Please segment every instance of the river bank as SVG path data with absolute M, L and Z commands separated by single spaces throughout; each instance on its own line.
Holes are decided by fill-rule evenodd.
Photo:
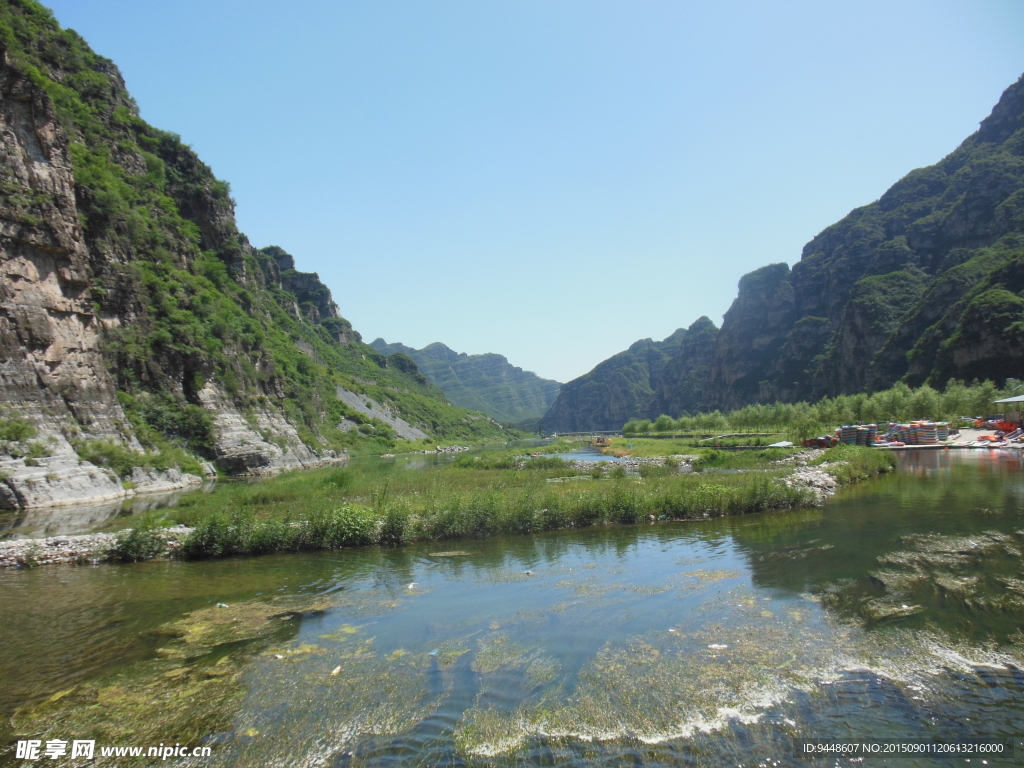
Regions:
M 739 456 L 710 451 L 698 455 L 636 458 L 613 462 L 520 457 L 512 453 L 465 456 L 450 465 L 402 473 L 386 462 L 358 469 L 338 468 L 291 473 L 250 485 L 229 485 L 182 497 L 177 505 L 130 519 L 122 530 L 0 542 L 0 567 L 32 567 L 45 564 L 126 561 L 164 557 L 192 559 L 372 545 L 392 546 L 407 543 L 629 523 L 705 519 L 716 516 L 820 505 L 841 486 L 892 469 L 892 461 L 866 449 L 844 447 L 830 451 L 778 452 Z

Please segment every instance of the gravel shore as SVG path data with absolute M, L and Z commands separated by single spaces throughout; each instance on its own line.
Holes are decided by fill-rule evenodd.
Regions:
M 566 466 L 574 471 L 590 472 L 600 464 L 604 464 L 606 469 L 611 470 L 621 466 L 628 473 L 639 473 L 641 465 L 662 466 L 666 465 L 670 459 L 678 463 L 678 472 L 690 472 L 692 468 L 692 461 L 698 457 L 690 455 L 674 455 L 669 457 L 641 457 L 637 458 L 631 457 L 615 460 L 571 460 L 566 462 Z M 525 461 L 521 463 L 525 466 Z
M 66 563 L 84 564 L 101 562 L 110 559 L 110 550 L 117 541 L 118 533 L 96 533 L 90 534 L 56 536 L 43 539 L 21 539 L 9 541 L 0 541 L 0 567 L 32 567 L 39 565 Z M 192 528 L 184 526 L 177 526 L 160 530 L 166 546 L 165 556 L 177 550 Z

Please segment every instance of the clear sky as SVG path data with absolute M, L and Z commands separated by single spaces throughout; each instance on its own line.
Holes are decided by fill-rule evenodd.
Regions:
M 58 19 L 119 65 L 146 121 L 180 134 L 233 190 L 240 227 L 256 246 L 279 245 L 295 255 L 298 269 L 319 272 L 346 316 L 369 342 L 378 336 L 417 347 L 439 340 L 460 352 L 497 352 L 542 376 L 568 381 L 641 337 L 662 338 L 705 313 L 719 324 L 742 274 L 770 262 L 797 262 L 804 242 L 855 207 L 873 201 L 908 170 L 938 161 L 975 130 L 1004 89 L 1024 73 L 1024 4 L 1018 0 L 860 0 L 845 2 L 522 0 L 311 0 L 291 4 L 266 0 L 50 0 Z

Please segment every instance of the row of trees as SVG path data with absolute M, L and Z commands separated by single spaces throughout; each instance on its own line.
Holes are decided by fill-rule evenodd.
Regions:
M 889 389 L 875 392 L 824 398 L 816 402 L 753 404 L 731 412 L 717 411 L 680 416 L 677 420 L 663 414 L 655 420 L 632 420 L 623 425 L 624 434 L 640 435 L 652 432 L 713 432 L 738 431 L 788 433 L 800 438 L 830 432 L 840 425 L 874 423 L 881 421 L 902 422 L 927 419 L 954 422 L 966 417 L 972 418 L 993 413 L 993 400 L 1024 393 L 1024 382 L 1009 378 L 1002 390 L 990 381 L 968 384 L 952 379 L 942 392 L 926 385 L 918 388 L 899 383 Z

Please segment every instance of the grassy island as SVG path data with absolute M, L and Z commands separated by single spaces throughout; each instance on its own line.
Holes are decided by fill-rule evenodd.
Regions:
M 120 535 L 114 557 L 128 561 L 156 553 L 163 527 L 182 524 L 191 528 L 176 553 L 183 558 L 199 558 L 370 545 L 394 546 L 409 542 L 481 537 L 610 524 L 688 520 L 814 505 L 820 498 L 807 484 L 808 473 L 839 485 L 892 469 L 894 458 L 865 448 L 840 446 L 816 457 L 806 457 L 796 475 L 795 451 L 774 449 L 737 454 L 704 449 L 685 456 L 639 459 L 632 462 L 569 462 L 550 456 L 528 458 L 505 452 L 462 456 L 449 465 L 421 471 L 406 471 L 388 463 L 289 473 L 253 484 L 223 483 L 212 492 L 187 495 L 179 505 L 148 516 Z

